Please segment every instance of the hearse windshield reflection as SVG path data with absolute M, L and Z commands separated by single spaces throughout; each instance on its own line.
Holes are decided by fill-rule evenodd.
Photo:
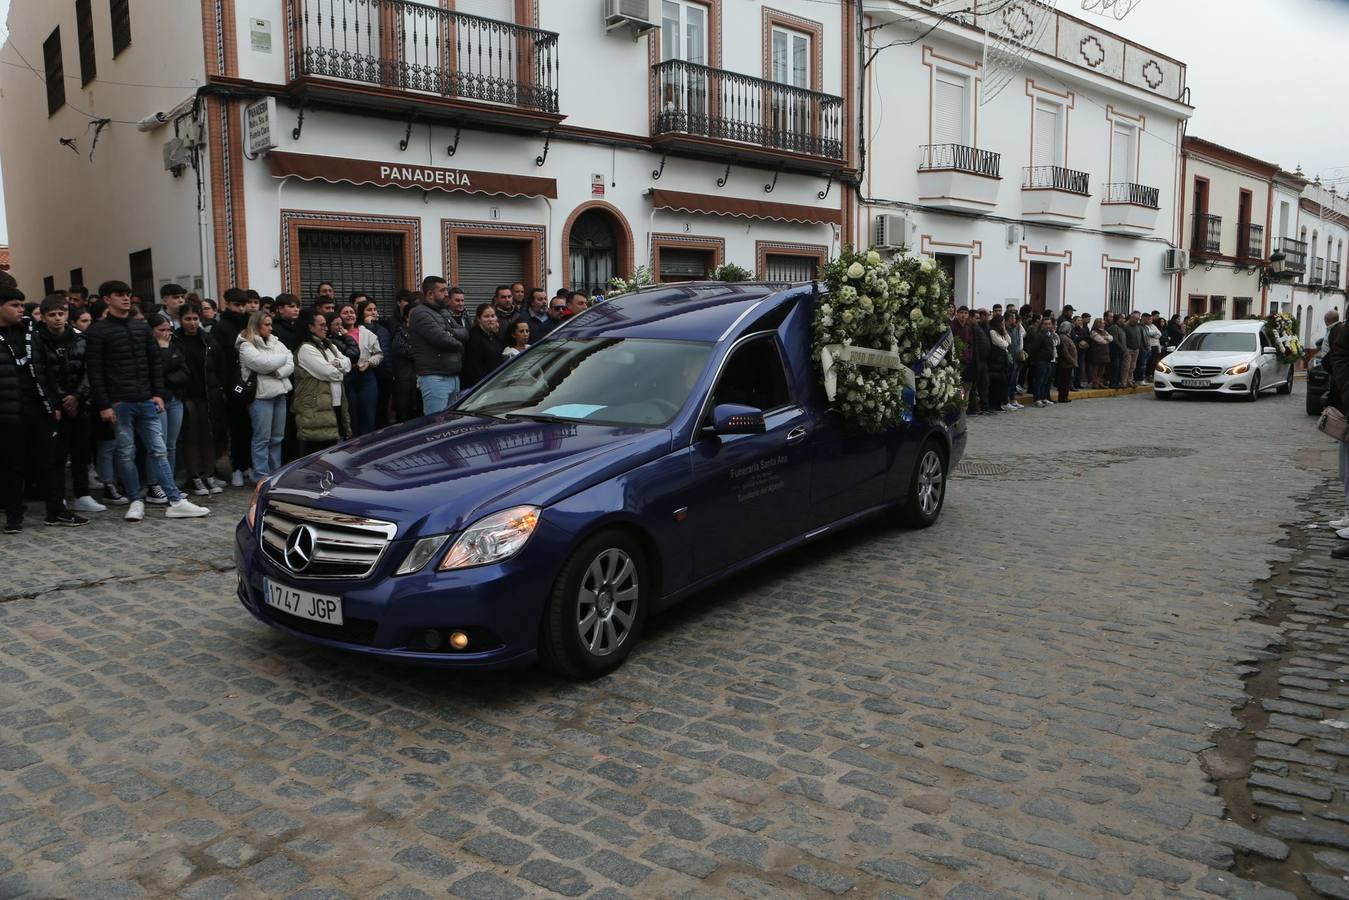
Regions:
M 713 345 L 707 342 L 649 339 L 599 338 L 549 340 L 535 346 L 502 369 L 454 408 L 459 412 L 496 418 L 646 427 L 667 427 L 689 398 L 708 361 Z

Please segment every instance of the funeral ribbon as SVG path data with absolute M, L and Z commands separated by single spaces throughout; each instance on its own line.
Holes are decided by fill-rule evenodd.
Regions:
M 903 375 L 906 387 L 910 389 L 915 389 L 915 375 L 898 353 L 849 345 L 833 344 L 821 348 L 821 359 L 826 395 L 831 402 L 835 399 L 837 392 L 837 374 L 835 363 L 842 362 L 869 367 L 900 371 Z

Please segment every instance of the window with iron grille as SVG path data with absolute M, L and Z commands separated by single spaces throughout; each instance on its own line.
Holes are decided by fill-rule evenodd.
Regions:
M 1248 317 L 1251 312 L 1253 298 L 1247 297 L 1237 297 L 1233 299 L 1233 310 L 1234 318 L 1241 319 Z
M 386 232 L 336 231 L 301 228 L 299 236 L 300 297 L 306 302 L 315 296 L 320 282 L 332 282 L 337 298 L 344 299 L 354 291 L 363 291 L 376 301 L 382 315 L 394 312 L 394 296 L 403 287 L 404 259 L 404 239 L 402 234 Z
M 1221 316 L 1226 318 L 1226 306 L 1227 298 L 1223 296 L 1211 296 L 1209 303 L 1209 313 Z
M 77 34 L 81 74 L 81 85 L 86 85 L 96 77 L 96 57 L 91 4 L 92 0 L 76 0 L 75 5 L 76 12 Z
M 819 262 L 817 257 L 781 254 L 767 254 L 765 258 L 765 280 L 771 282 L 796 283 L 815 280 Z
M 1132 291 L 1133 269 L 1118 267 L 1110 267 L 1109 272 L 1109 288 L 1108 311 L 1118 313 L 1127 313 L 1131 311 L 1133 295 Z
M 43 45 L 43 54 L 49 116 L 64 106 L 66 101 L 63 64 L 59 26 L 51 34 Z
M 119 55 L 131 44 L 131 29 L 129 5 L 129 0 L 110 0 L 110 7 L 112 27 L 113 51 L 114 58 Z

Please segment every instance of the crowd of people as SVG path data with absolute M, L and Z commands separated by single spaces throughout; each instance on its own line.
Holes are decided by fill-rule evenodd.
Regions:
M 586 292 L 503 285 L 470 312 L 465 292 L 437 275 L 425 278 L 418 291 L 400 290 L 386 315 L 366 291 L 354 291 L 340 302 L 331 283 L 321 282 L 308 305 L 291 293 L 265 298 L 254 291 L 230 288 L 217 303 L 171 283 L 161 287 L 158 305 L 137 296 L 124 281 L 105 281 L 95 295 L 78 285 L 30 302 L 7 273 L 0 273 L 0 425 L 9 439 L 0 442 L 0 499 L 5 507 L 5 534 L 22 532 L 27 498 L 44 502 L 46 526 L 87 525 L 87 515 L 123 506 L 126 521 L 142 521 L 147 505 L 164 507 L 168 518 L 198 518 L 211 512 L 196 501 L 262 480 L 286 462 L 393 423 L 444 410 L 465 390 L 591 303 Z
M 1105 313 L 1099 318 L 1087 313 L 1077 314 L 1073 306 L 1066 306 L 1057 317 L 1052 309 L 1040 313 L 1027 304 L 1018 309 L 995 304 L 990 309 L 952 308 L 952 329 L 958 343 L 969 416 L 1023 410 L 1020 398 L 1028 393 L 1037 409 L 1071 402 L 1071 392 L 1089 389 L 1122 389 L 1150 383 L 1157 362 L 1181 343 L 1187 331 L 1179 314 L 1168 319 L 1158 312 Z M 1051 390 L 1057 388 L 1057 401 L 1050 399 Z

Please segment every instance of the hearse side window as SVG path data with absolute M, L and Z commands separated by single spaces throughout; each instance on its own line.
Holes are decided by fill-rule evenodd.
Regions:
M 713 405 L 736 404 L 751 406 L 766 412 L 788 406 L 792 402 L 780 353 L 773 336 L 765 335 L 741 345 L 734 353 L 723 370 L 713 397 Z

